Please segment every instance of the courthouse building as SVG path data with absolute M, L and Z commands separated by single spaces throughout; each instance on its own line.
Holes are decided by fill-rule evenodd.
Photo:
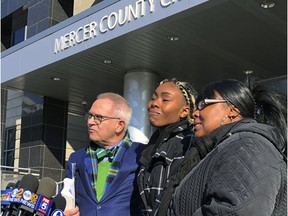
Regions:
M 18 173 L 20 168 L 29 168 L 38 173 L 40 178 L 48 176 L 60 182 L 64 177 L 65 165 L 70 153 L 89 144 L 88 135 L 84 115 L 99 93 L 110 91 L 123 95 L 130 103 L 133 109 L 133 117 L 129 128 L 133 139 L 146 143 L 154 129 L 149 126 L 146 105 L 157 83 L 162 79 L 175 77 L 180 80 L 187 80 L 198 90 L 210 82 L 228 78 L 234 78 L 245 81 L 252 76 L 258 77 L 259 81 L 269 85 L 273 85 L 280 91 L 286 93 L 287 89 L 287 0 L 281 0 L 108 0 L 1 0 L 1 161 L 3 177 L 8 173 L 8 167 L 13 167 L 12 172 Z

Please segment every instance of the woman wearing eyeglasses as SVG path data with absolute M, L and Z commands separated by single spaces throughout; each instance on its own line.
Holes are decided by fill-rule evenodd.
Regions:
M 183 179 L 174 194 L 167 215 L 195 216 L 204 215 L 237 215 L 250 216 L 287 215 L 286 178 L 287 163 L 285 154 L 287 141 L 287 98 L 277 93 L 269 91 L 264 86 L 256 86 L 252 92 L 241 82 L 234 80 L 226 80 L 213 83 L 204 88 L 196 100 L 196 109 L 193 113 L 194 121 L 195 142 L 194 146 L 198 149 L 202 149 L 201 153 L 204 158 L 195 166 L 191 170 Z
M 185 152 L 190 148 L 190 141 L 193 137 L 192 126 L 192 113 L 195 107 L 195 101 L 197 94 L 193 87 L 189 83 L 178 81 L 175 79 L 168 80 L 166 79 L 161 82 L 154 92 L 151 100 L 148 104 L 148 110 L 150 123 L 157 129 L 153 134 L 149 141 L 147 148 L 142 153 L 140 161 L 142 163 L 138 177 L 138 181 L 139 191 L 144 205 L 140 207 L 144 215 L 150 215 L 154 209 L 156 205 L 160 202 L 162 193 L 165 188 L 170 176 L 176 172 L 179 166 L 184 159 Z

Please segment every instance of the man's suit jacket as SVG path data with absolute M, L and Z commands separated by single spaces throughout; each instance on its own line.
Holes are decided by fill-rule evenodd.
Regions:
M 121 161 L 121 167 L 114 179 L 100 201 L 97 201 L 96 196 L 87 173 L 84 161 L 87 148 L 81 149 L 71 154 L 68 162 L 66 174 L 66 178 L 71 178 L 71 163 L 76 163 L 75 189 L 76 197 L 76 203 L 79 207 L 81 216 L 91 216 L 89 215 L 98 216 L 111 216 L 118 215 L 122 216 L 139 215 L 139 195 L 136 182 L 136 178 L 139 165 L 139 159 L 142 151 L 145 147 L 145 145 L 140 143 L 133 143 L 127 150 Z

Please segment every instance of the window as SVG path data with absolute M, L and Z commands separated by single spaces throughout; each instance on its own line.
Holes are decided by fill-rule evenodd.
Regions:
M 73 0 L 58 0 L 58 1 L 68 18 L 73 16 L 73 12 L 74 2 Z
M 14 154 L 15 150 L 16 132 L 16 127 L 11 128 L 7 129 L 6 130 L 6 136 L 4 149 L 3 154 L 4 152 L 4 166 L 14 166 Z
M 5 48 L 0 47 L 3 49 L 7 49 L 25 40 L 26 40 L 27 34 L 27 10 L 22 7 L 5 17 L 1 19 L 1 42 L 4 47 Z
M 13 40 L 12 45 L 15 45 L 25 40 L 26 38 L 26 26 L 24 27 L 22 27 L 16 30 L 13 34 Z

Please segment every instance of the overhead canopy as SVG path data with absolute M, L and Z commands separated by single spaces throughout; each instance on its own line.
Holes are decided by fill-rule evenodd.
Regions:
M 124 74 L 135 69 L 139 70 L 144 69 L 158 74 L 160 79 L 173 77 L 191 82 L 198 89 L 210 82 L 228 78 L 245 79 L 244 71 L 253 71 L 254 75 L 264 80 L 277 78 L 287 80 L 287 0 L 277 0 L 274 8 L 268 9 L 260 8 L 260 0 L 225 0 L 197 1 L 189 0 L 173 1 L 163 0 L 145 1 L 145 14 L 140 14 L 124 24 L 114 26 L 113 20 L 120 17 L 120 9 L 125 10 L 126 6 L 135 9 L 144 6 L 142 0 L 132 4 L 129 0 L 121 0 L 101 10 L 97 9 L 96 5 L 88 10 L 61 23 L 7 50 L 2 53 L 2 64 L 1 81 L 2 87 L 22 90 L 41 95 L 69 101 L 69 110 L 76 113 L 83 99 L 87 100 L 89 105 L 100 92 L 111 91 L 123 94 Z M 63 50 L 55 50 L 55 46 L 60 43 L 61 36 L 69 40 Z M 54 81 L 51 77 L 60 77 L 61 81 Z M 100 29 L 100 24 L 102 20 L 107 24 Z M 97 35 L 93 35 L 93 26 Z

